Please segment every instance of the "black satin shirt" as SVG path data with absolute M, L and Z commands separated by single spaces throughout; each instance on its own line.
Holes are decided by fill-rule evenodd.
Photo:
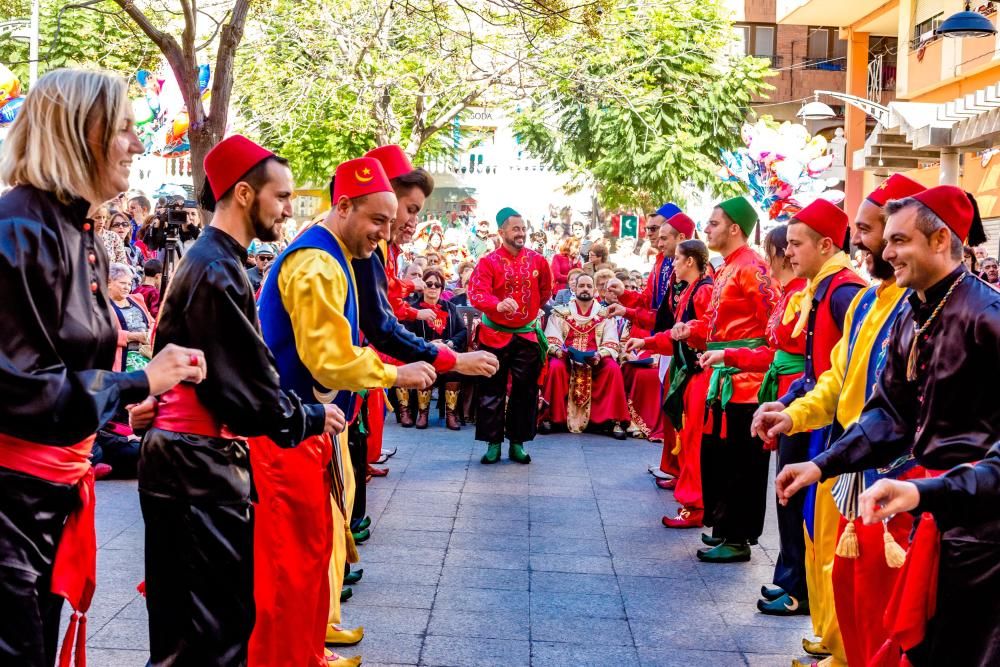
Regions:
M 0 306 L 4 328 L 0 340 L 0 432 L 25 440 L 57 446 L 73 445 L 94 433 L 112 418 L 121 405 L 141 401 L 149 394 L 145 372 L 112 373 L 117 337 L 107 291 L 107 256 L 87 217 L 89 204 L 80 198 L 64 205 L 53 194 L 30 186 L 17 186 L 0 198 Z
M 937 471 L 982 459 L 1000 436 L 1000 393 L 996 388 L 997 371 L 1000 367 L 1000 293 L 961 267 L 926 291 L 926 303 L 914 293 L 910 298 L 912 308 L 897 319 L 891 335 L 886 364 L 875 390 L 857 421 L 827 450 L 812 460 L 821 468 L 824 479 L 848 472 L 884 467 L 910 453 L 925 467 Z M 964 272 L 965 276 L 916 345 L 916 379 L 910 383 L 906 377 L 907 360 L 916 329 L 925 323 L 952 285 Z
M 262 338 L 253 291 L 244 269 L 248 251 L 233 238 L 215 227 L 207 227 L 186 253 L 178 265 L 161 306 L 154 341 L 155 353 L 169 343 L 203 350 L 206 358 L 207 378 L 195 388 L 199 398 L 215 417 L 235 434 L 247 437 L 266 435 L 279 446 L 290 447 L 309 436 L 322 433 L 325 420 L 323 406 L 304 403 L 294 393 L 282 391 L 274 358 Z

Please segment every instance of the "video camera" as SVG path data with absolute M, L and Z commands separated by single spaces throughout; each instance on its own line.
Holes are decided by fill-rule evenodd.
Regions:
M 181 228 L 190 224 L 189 211 L 197 209 L 197 202 L 178 196 L 172 196 L 164 199 L 157 206 L 154 214 L 156 219 L 152 224 L 156 231 L 152 236 L 152 249 L 163 250 L 169 241 L 177 245 L 182 241 L 197 236 L 197 232 L 193 233 Z

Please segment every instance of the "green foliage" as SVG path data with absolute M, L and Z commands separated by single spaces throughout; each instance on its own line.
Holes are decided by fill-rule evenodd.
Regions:
M 546 75 L 552 85 L 537 89 L 528 110 L 518 115 L 515 125 L 527 149 L 552 167 L 594 180 L 604 206 L 635 205 L 646 207 L 668 200 L 684 201 L 683 184 L 722 190 L 726 187 L 715 178 L 720 149 L 735 147 L 753 95 L 769 88 L 765 80 L 769 72 L 765 61 L 749 58 L 730 60 L 722 56 L 732 36 L 730 23 L 724 19 L 718 1 L 702 2 L 676 1 L 616 9 L 607 16 L 598 38 L 581 31 L 572 52 L 544 54 L 551 69 Z
M 121 11 L 117 5 L 106 0 L 84 8 L 72 6 L 67 2 L 56 0 L 42 0 L 40 13 L 39 74 L 55 68 L 76 66 L 99 67 L 130 76 L 140 67 L 154 67 L 159 60 L 159 51 Z M 28 84 L 29 56 L 28 42 L 0 37 L 0 62 L 9 66 L 21 79 L 23 86 Z M 29 18 L 31 4 L 27 1 L 5 0 L 0 6 L 0 15 L 9 10 L 11 18 Z

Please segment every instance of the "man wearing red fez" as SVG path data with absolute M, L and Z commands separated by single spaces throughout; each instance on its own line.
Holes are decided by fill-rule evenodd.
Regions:
M 812 451 L 806 457 L 814 456 L 856 420 L 884 366 L 885 355 L 880 353 L 887 345 L 898 314 L 906 308 L 906 290 L 895 283 L 893 268 L 880 256 L 886 244 L 883 235 L 886 218 L 883 206 L 892 198 L 902 198 L 922 191 L 925 187 L 900 174 L 895 174 L 869 195 L 858 210 L 852 242 L 866 254 L 867 271 L 881 283 L 860 292 L 849 306 L 842 329 L 845 333 L 830 353 L 830 370 L 819 375 L 814 386 L 804 395 L 794 399 L 787 408 L 789 396 L 780 402 L 762 405 L 752 426 L 764 437 L 773 423 L 771 437 L 809 435 Z M 858 536 L 870 544 L 862 544 L 861 557 L 877 576 L 862 587 L 865 595 L 858 597 L 859 610 L 854 611 L 854 591 L 840 590 L 833 574 L 850 571 L 843 568 L 856 562 L 834 556 L 847 523 L 841 514 L 856 516 L 855 509 L 839 508 L 832 492 L 837 479 L 829 479 L 804 496 L 806 576 L 813 632 L 820 640 L 802 642 L 806 651 L 820 656 L 832 655 L 838 665 L 848 662 L 848 645 L 859 645 L 857 627 L 870 626 L 869 635 L 878 638 L 882 625 L 878 600 L 886 600 L 897 570 L 888 568 L 882 553 L 883 535 L 859 531 Z M 763 587 L 762 596 L 779 599 L 782 593 L 777 587 Z M 892 525 L 892 535 L 903 539 L 908 528 Z M 906 523 L 904 515 L 896 523 Z
M 362 309 L 349 260 L 369 257 L 388 235 L 398 203 L 381 164 L 373 158 L 360 158 L 338 165 L 332 185 L 333 207 L 326 220 L 303 231 L 276 260 L 261 290 L 259 305 L 263 335 L 275 357 L 283 387 L 310 395 L 315 401 L 339 406 L 351 421 L 358 417 L 358 391 L 399 386 L 423 389 L 434 383 L 435 371 L 426 361 L 397 367 L 383 362 L 371 347 L 362 347 L 359 313 Z M 261 493 L 262 505 L 269 497 L 269 541 L 258 540 L 258 557 L 267 556 L 269 583 L 263 582 L 264 569 L 256 582 L 267 595 L 250 647 L 251 662 L 262 666 L 335 665 L 342 667 L 359 664 L 360 658 L 345 658 L 324 653 L 324 642 L 347 644 L 360 642 L 364 629 L 340 629 L 340 593 L 347 563 L 358 557 L 349 526 L 356 483 L 345 433 L 332 441 L 327 437 L 309 439 L 293 453 L 265 446 L 259 458 L 268 475 Z
M 495 464 L 500 460 L 502 442 L 506 436 L 510 443 L 509 458 L 526 465 L 531 460 L 522 443 L 532 440 L 536 433 L 539 381 L 548 346 L 540 325 L 541 307 L 550 299 L 552 282 L 549 265 L 543 256 L 525 247 L 527 229 L 524 219 L 513 208 L 505 207 L 497 215 L 496 220 L 503 245 L 480 259 L 469 281 L 468 294 L 470 304 L 483 312 L 482 323 L 478 331 L 480 348 L 494 354 L 499 361 L 499 371 L 479 382 L 476 440 L 488 442 L 488 450 L 481 460 L 482 464 Z
M 253 291 L 244 268 L 251 239 L 276 240 L 275 227 L 291 215 L 292 176 L 286 161 L 238 134 L 219 143 L 205 158 L 207 182 L 202 192 L 202 205 L 216 215 L 179 264 L 161 309 L 154 341 L 154 351 L 172 343 L 203 349 L 208 367 L 207 378 L 197 386 L 182 384 L 160 396 L 154 423 L 143 440 L 138 472 L 140 499 L 146 530 L 145 567 L 151 665 L 246 665 L 248 641 L 254 624 L 254 509 L 251 503 L 251 465 L 246 437 L 266 435 L 277 447 L 294 447 L 305 440 L 344 428 L 344 413 L 334 405 L 322 406 L 308 393 L 291 391 L 279 381 L 275 360 L 262 338 Z
M 831 352 L 841 337 L 844 319 L 852 301 L 865 283 L 855 272 L 849 256 L 849 228 L 847 215 L 839 208 L 824 199 L 817 199 L 797 213 L 790 221 L 785 232 L 784 256 L 791 268 L 793 279 L 783 286 L 783 294 L 768 326 L 769 346 L 752 349 L 728 349 L 721 360 L 718 352 L 708 352 L 702 359 L 704 365 L 722 361 L 741 370 L 767 370 L 758 398 L 764 410 L 768 404 L 781 409 L 814 386 L 818 377 L 830 367 Z M 803 528 L 804 501 L 778 508 L 780 552 L 773 579 L 774 586 L 765 586 L 757 607 L 763 613 L 777 616 L 809 613 L 808 583 L 810 579 Z M 779 466 L 810 459 L 810 442 L 823 443 L 828 433 L 821 431 L 780 437 L 776 443 Z
M 971 274 L 962 263 L 963 243 L 978 244 L 984 238 L 977 205 L 970 195 L 955 186 L 939 186 L 888 203 L 883 257 L 892 266 L 898 286 L 912 290 L 905 300 L 909 308 L 899 314 L 887 345 L 885 367 L 859 417 L 832 445 L 809 462 L 787 466 L 776 479 L 776 488 L 783 502 L 804 487 L 837 475 L 855 483 L 848 496 L 869 485 L 886 470 L 924 475 L 980 460 L 1000 437 L 1000 398 L 992 388 L 989 368 L 996 368 L 1000 346 L 1000 294 Z M 901 649 L 914 664 L 986 664 L 969 647 L 983 645 L 971 639 L 982 629 L 983 611 L 976 603 L 983 593 L 974 584 L 983 567 L 975 546 L 981 538 L 957 527 L 946 527 L 941 536 L 936 611 L 927 628 L 927 642 L 891 641 L 877 650 L 898 656 Z M 849 523 L 837 554 L 847 559 L 866 549 L 854 524 Z M 937 566 L 923 557 L 931 552 L 920 551 L 907 566 L 907 579 L 932 574 Z M 886 545 L 887 565 L 901 565 L 903 559 Z M 854 610 L 865 601 L 867 590 L 853 592 Z M 887 614 L 885 620 L 890 629 L 899 620 Z M 834 583 L 839 581 L 839 566 L 834 564 Z M 851 520 L 857 515 L 856 506 L 848 509 Z M 932 529 L 921 524 L 917 534 Z M 997 637 L 995 620 L 989 630 Z M 873 655 L 869 645 L 862 658 Z M 889 525 L 886 531 L 898 542 Z M 839 612 L 841 600 L 834 592 Z
M 704 562 L 723 563 L 747 561 L 751 558 L 750 542 L 755 544 L 763 529 L 770 453 L 757 438 L 751 437 L 749 427 L 758 399 L 763 372 L 746 372 L 720 361 L 705 369 L 711 373 L 707 398 L 707 424 L 702 438 L 701 461 L 705 525 L 713 527 L 713 534 L 702 536 L 709 548 L 698 550 L 697 557 Z M 769 276 L 768 264 L 748 246 L 748 238 L 758 220 L 757 212 L 745 198 L 739 197 L 719 203 L 714 209 L 705 229 L 709 248 L 724 256 L 724 263 L 717 275 L 710 308 L 704 317 L 675 325 L 672 330 L 673 339 L 686 341 L 695 348 L 710 351 L 758 347 L 765 344 L 767 325 L 779 296 Z

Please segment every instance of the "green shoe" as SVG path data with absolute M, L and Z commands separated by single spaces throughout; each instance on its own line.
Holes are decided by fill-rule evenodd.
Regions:
M 809 615 L 809 609 L 808 601 L 800 601 L 787 593 L 774 600 L 770 600 L 761 599 L 757 601 L 757 607 L 760 612 L 766 615 L 780 616 Z
M 358 569 L 358 570 L 349 572 L 345 576 L 343 581 L 344 585 L 353 585 L 359 583 L 362 578 L 363 574 L 363 569 Z
M 371 517 L 366 515 L 364 518 L 362 518 L 358 525 L 358 530 L 364 530 L 368 528 L 371 524 Z
M 749 545 L 744 543 L 730 543 L 726 542 L 706 551 L 700 549 L 697 554 L 698 559 L 703 562 L 718 563 L 746 562 L 751 560 L 751 550 Z
M 761 585 L 761 597 L 769 602 L 775 600 L 786 594 L 782 587 L 775 585 Z
M 720 545 L 724 542 L 724 538 L 717 538 L 703 532 L 701 539 L 702 543 L 710 547 L 714 547 Z
M 340 599 L 342 603 L 350 599 L 353 595 L 353 590 L 349 587 L 344 586 L 342 589 Z
M 501 443 L 489 443 L 487 452 L 481 459 L 481 464 L 495 464 L 500 460 L 501 454 Z
M 511 443 L 509 449 L 509 456 L 511 460 L 523 464 L 529 464 L 531 461 L 531 457 L 525 451 L 522 443 Z
M 356 533 L 352 533 L 353 538 L 355 543 L 359 544 L 363 543 L 369 539 L 371 535 L 370 530 L 366 529 Z

